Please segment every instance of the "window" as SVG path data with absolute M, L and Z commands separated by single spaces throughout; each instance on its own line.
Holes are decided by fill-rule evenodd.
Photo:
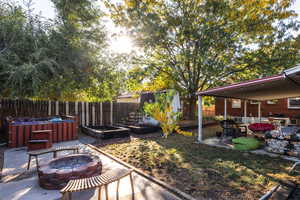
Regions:
M 297 98 L 288 98 L 288 108 L 291 109 L 300 109 L 300 97 L 295 97 Z
M 237 99 L 233 100 L 232 101 L 232 108 L 241 108 L 241 100 Z

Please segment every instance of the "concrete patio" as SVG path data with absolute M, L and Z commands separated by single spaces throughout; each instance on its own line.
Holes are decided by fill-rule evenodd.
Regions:
M 4 200 L 8 199 L 13 200 L 51 200 L 60 199 L 61 195 L 58 190 L 46 190 L 41 188 L 38 183 L 38 179 L 36 171 L 35 160 L 32 158 L 30 170 L 26 170 L 28 158 L 26 148 L 15 148 L 6 150 L 4 154 L 4 164 L 2 172 L 2 177 L 0 185 L 0 200 Z M 171 193 L 164 188 L 134 172 L 133 174 L 135 193 L 135 199 L 142 200 L 170 200 L 168 199 L 180 200 L 180 198 Z M 126 168 L 122 165 L 104 155 L 99 153 L 85 145 L 84 143 L 90 143 L 94 142 L 92 138 L 84 137 L 79 140 L 60 143 L 55 144 L 54 146 L 61 146 L 78 145 L 80 148 L 80 153 L 88 153 L 96 155 L 101 159 L 103 166 L 102 174 L 112 169 L 121 168 Z M 120 200 L 127 200 L 131 199 L 131 190 L 128 176 L 120 181 L 120 188 L 119 192 Z M 98 199 L 98 193 L 96 189 L 94 189 L 81 192 L 73 193 L 73 199 Z M 110 199 L 116 199 L 116 183 L 111 183 L 108 188 Z M 52 154 L 46 154 L 41 156 L 40 163 L 52 158 Z M 105 192 L 103 190 L 102 197 L 104 199 Z

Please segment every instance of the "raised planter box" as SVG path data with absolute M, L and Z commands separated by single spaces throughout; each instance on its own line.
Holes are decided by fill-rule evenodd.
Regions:
M 96 138 L 107 139 L 125 137 L 129 137 L 130 135 L 130 129 L 122 127 L 116 126 L 82 126 L 81 129 L 84 133 L 91 136 Z
M 130 125 L 124 124 L 126 125 L 120 124 L 118 124 L 118 126 L 123 127 L 130 129 L 131 132 L 137 134 L 144 134 L 153 133 L 158 131 L 162 129 L 159 127 L 151 126 L 135 125 Z

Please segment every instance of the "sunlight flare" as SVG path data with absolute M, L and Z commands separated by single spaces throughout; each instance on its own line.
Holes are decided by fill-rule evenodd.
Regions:
M 127 36 L 121 36 L 117 38 L 114 38 L 111 42 L 111 48 L 114 52 L 119 53 L 128 53 L 132 52 L 134 48 L 134 44 L 131 38 Z

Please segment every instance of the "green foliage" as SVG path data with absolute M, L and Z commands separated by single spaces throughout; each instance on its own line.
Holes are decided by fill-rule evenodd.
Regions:
M 102 100 L 110 100 L 117 95 L 122 87 L 122 81 L 124 77 L 124 72 L 120 70 L 119 64 L 124 61 L 124 55 L 113 55 L 107 51 L 107 41 L 105 29 L 101 22 L 103 15 L 102 11 L 95 5 L 95 1 L 91 0 L 70 1 L 66 0 L 53 0 L 58 16 L 53 20 L 43 19 L 41 16 L 32 14 L 32 8 L 31 1 L 28 1 L 26 11 L 14 2 L 6 1 L 0 3 L 0 91 L 2 97 L 47 99 L 60 100 L 85 100 L 89 101 Z
M 153 103 L 145 103 L 144 108 L 145 113 L 150 116 L 152 117 L 159 122 L 163 132 L 165 138 L 166 138 L 172 133 L 176 131 L 177 133 L 182 134 L 187 136 L 191 136 L 193 134 L 192 133 L 180 130 L 178 124 L 179 118 L 181 114 L 180 112 L 173 112 L 172 101 L 176 91 L 174 90 L 169 90 L 168 92 L 155 94 L 155 102 Z
M 140 63 L 149 73 L 152 81 L 163 73 L 168 77 L 164 79 L 172 82 L 171 86 L 189 99 L 190 108 L 189 113 L 193 113 L 196 100 L 195 93 L 214 86 L 276 73 L 283 69 L 291 67 L 299 61 L 299 51 L 300 45 L 293 33 L 299 29 L 299 23 L 295 19 L 295 12 L 287 10 L 293 1 L 289 0 L 276 0 L 272 1 L 266 0 L 254 1 L 250 0 L 242 1 L 222 1 L 214 0 L 210 1 L 172 0 L 168 1 L 164 0 L 147 1 L 133 0 L 127 0 L 122 3 L 116 3 L 112 0 L 106 0 L 106 6 L 110 11 L 111 17 L 116 23 L 129 29 L 138 44 L 145 52 L 144 57 L 139 59 Z
M 0 3 L 0 28 L 0 85 L 1 95 L 18 96 L 34 95 L 34 91 L 37 91 L 42 83 L 55 75 L 58 65 L 56 60 L 48 56 L 49 52 L 48 46 L 51 42 L 47 36 L 47 26 L 50 24 L 43 23 L 37 18 L 31 17 L 27 17 L 25 12 L 20 7 L 6 3 Z

